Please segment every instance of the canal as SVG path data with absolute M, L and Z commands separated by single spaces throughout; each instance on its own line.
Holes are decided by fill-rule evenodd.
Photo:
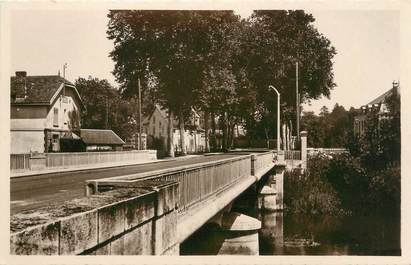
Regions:
M 281 212 L 273 212 L 271 213 L 257 213 L 257 217 L 262 221 L 262 228 L 259 232 L 259 237 L 260 255 L 363 255 L 392 256 L 401 255 L 400 240 L 400 221 L 398 217 L 386 216 L 346 216 L 342 217 L 328 216 L 317 216 L 284 214 Z M 220 236 L 219 227 L 214 225 L 206 225 L 194 234 L 180 246 L 180 255 L 216 255 L 223 239 Z

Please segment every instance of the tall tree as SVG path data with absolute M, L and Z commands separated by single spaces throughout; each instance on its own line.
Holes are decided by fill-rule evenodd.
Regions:
M 302 103 L 324 96 L 328 97 L 335 84 L 333 80 L 333 66 L 332 59 L 336 52 L 330 41 L 313 26 L 314 17 L 300 10 L 293 11 L 277 10 L 260 10 L 254 11 L 249 21 L 249 28 L 244 49 L 243 64 L 248 73 L 248 77 L 254 88 L 258 93 L 257 101 L 264 105 L 264 109 L 271 110 L 260 115 L 276 115 L 272 111 L 275 104 L 275 94 L 268 89 L 268 85 L 273 85 L 281 92 L 282 116 L 283 121 L 291 120 L 295 121 L 296 105 L 295 83 L 296 85 L 295 63 L 299 63 L 299 92 Z M 272 125 L 267 127 L 275 129 Z
M 75 84 L 85 105 L 85 109 L 81 114 L 81 124 L 82 128 L 105 129 L 111 129 L 117 133 L 122 139 L 129 138 L 134 133 L 135 121 L 133 117 L 133 108 L 129 102 L 121 98 L 119 91 L 114 88 L 107 80 L 101 80 L 90 76 L 88 79 L 79 77 L 75 82 Z
M 170 117 L 174 116 L 179 120 L 183 154 L 184 150 L 184 124 L 190 116 L 192 107 L 198 105 L 199 95 L 203 86 L 204 73 L 208 56 L 213 42 L 220 42 L 216 33 L 223 24 L 235 18 L 231 11 L 110 11 L 108 16 L 110 19 L 108 32 L 108 38 L 114 40 L 115 49 L 109 54 L 116 63 L 114 73 L 124 93 L 133 93 L 134 83 L 137 76 L 145 78 L 150 75 L 156 76 L 158 83 L 151 91 L 155 96 L 156 101 L 168 110 Z

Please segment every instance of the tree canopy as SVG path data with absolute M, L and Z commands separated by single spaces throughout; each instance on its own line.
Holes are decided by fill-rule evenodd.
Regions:
M 329 40 L 313 26 L 314 17 L 302 11 L 264 10 L 254 11 L 250 18 L 242 20 L 231 11 L 163 11 L 141 10 L 113 10 L 108 14 L 109 20 L 107 35 L 114 43 L 114 48 L 110 55 L 115 63 L 114 74 L 120 86 L 120 92 L 125 98 L 136 94 L 137 78 L 142 80 L 143 94 L 150 94 L 151 101 L 158 103 L 179 119 L 182 127 L 192 108 L 203 111 L 208 118 L 208 114 L 219 118 L 225 141 L 229 145 L 234 126 L 240 124 L 245 125 L 248 132 L 254 132 L 254 137 L 260 138 L 273 137 L 276 131 L 276 98 L 274 92 L 268 89 L 268 85 L 273 85 L 281 92 L 283 120 L 288 121 L 295 118 L 295 62 L 300 65 L 299 89 L 302 103 L 323 96 L 328 97 L 335 84 L 333 80 L 332 58 L 336 53 Z
M 133 114 L 135 112 L 133 108 L 132 102 L 123 99 L 118 91 L 106 80 L 101 80 L 97 78 L 90 77 L 87 79 L 79 77 L 75 82 L 75 85 L 79 92 L 85 105 L 85 109 L 81 114 L 81 128 L 106 129 L 110 129 L 117 133 L 122 139 L 129 138 L 134 132 L 136 124 L 136 120 Z

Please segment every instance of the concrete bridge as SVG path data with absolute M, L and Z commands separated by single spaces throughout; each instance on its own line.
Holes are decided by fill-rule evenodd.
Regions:
M 57 207 L 51 207 L 35 212 L 35 216 L 29 212 L 15 215 L 11 217 L 11 254 L 74 255 L 178 255 L 180 244 L 206 223 L 215 222 L 223 228 L 225 240 L 218 254 L 258 254 L 258 231 L 261 227 L 260 221 L 241 213 L 241 207 L 248 208 L 253 205 L 268 210 L 281 210 L 283 206 L 283 176 L 286 165 L 283 150 L 277 153 L 270 151 L 265 153 L 246 154 L 242 156 L 216 161 L 116 177 L 87 181 L 86 190 L 86 197 L 69 201 Z

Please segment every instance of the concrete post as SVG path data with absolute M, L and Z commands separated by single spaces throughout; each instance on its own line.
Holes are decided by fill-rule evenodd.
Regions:
M 221 247 L 218 252 L 218 255 L 259 255 L 259 246 L 258 231 L 261 227 L 261 222 L 257 219 L 250 217 L 246 215 L 234 212 L 227 213 L 229 214 L 224 214 L 222 222 L 222 226 L 224 237 Z
M 307 167 L 307 133 L 306 131 L 302 131 L 300 132 L 301 144 L 301 167 L 304 171 Z
M 275 184 L 273 184 L 274 187 L 277 193 L 276 198 L 276 209 L 279 210 L 283 210 L 283 187 L 284 177 L 285 165 L 276 165 L 275 168 Z
M 256 156 L 257 155 L 253 154 L 251 156 L 251 175 L 254 176 L 255 176 L 256 171 L 255 168 Z

